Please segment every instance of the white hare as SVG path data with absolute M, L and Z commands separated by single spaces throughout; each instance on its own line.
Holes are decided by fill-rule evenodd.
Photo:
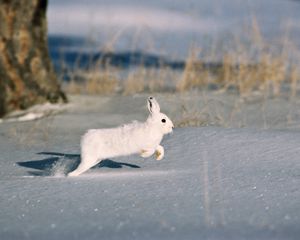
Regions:
M 172 121 L 164 114 L 160 112 L 160 106 L 154 97 L 148 97 L 147 103 L 150 114 L 146 121 L 142 123 L 136 121 L 116 128 L 106 129 L 90 129 L 84 134 L 81 140 L 81 161 L 77 168 L 68 174 L 68 176 L 77 176 L 94 166 L 104 159 L 120 156 L 124 156 L 138 153 L 145 158 L 149 157 L 155 153 L 157 160 L 161 160 L 164 156 L 164 149 L 160 144 L 161 141 L 164 135 L 172 132 L 174 127 Z

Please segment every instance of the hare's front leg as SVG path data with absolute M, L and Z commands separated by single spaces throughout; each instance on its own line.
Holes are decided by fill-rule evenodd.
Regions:
M 164 156 L 164 148 L 160 145 L 156 148 L 155 152 L 156 160 L 161 160 Z

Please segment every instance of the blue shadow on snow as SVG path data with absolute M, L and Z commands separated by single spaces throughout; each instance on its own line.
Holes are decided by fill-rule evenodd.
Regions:
M 19 166 L 32 169 L 38 170 L 40 171 L 29 171 L 28 173 L 33 176 L 51 176 L 54 168 L 58 166 L 64 168 L 64 172 L 69 172 L 76 168 L 80 162 L 80 154 L 70 154 L 54 152 L 40 152 L 39 155 L 50 155 L 53 157 L 48 157 L 44 159 L 31 161 L 21 162 L 16 162 Z M 133 168 L 140 168 L 140 166 L 121 162 L 117 162 L 109 159 L 105 159 L 92 168 L 111 168 L 113 169 L 126 167 Z M 64 162 L 64 160 L 70 162 L 68 163 Z

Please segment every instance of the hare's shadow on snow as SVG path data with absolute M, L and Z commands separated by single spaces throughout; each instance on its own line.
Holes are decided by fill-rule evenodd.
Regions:
M 48 176 L 55 175 L 55 173 L 59 171 L 63 174 L 66 174 L 76 168 L 80 162 L 80 154 L 70 154 L 54 152 L 40 152 L 39 155 L 52 155 L 44 159 L 31 161 L 21 162 L 17 162 L 18 165 L 24 167 L 29 168 L 40 171 L 27 171 L 32 176 Z M 105 159 L 92 168 L 121 168 L 125 167 L 134 168 L 140 168 L 140 166 L 121 162 L 117 162 L 109 159 Z

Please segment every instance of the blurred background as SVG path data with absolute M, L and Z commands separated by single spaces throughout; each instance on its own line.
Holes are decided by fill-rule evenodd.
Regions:
M 256 20 L 263 36 L 270 40 L 277 40 L 285 35 L 289 34 L 290 40 L 299 40 L 300 28 L 299 1 L 287 0 L 267 0 L 263 1 L 255 0 L 248 1 L 240 0 L 190 0 L 186 1 L 174 0 L 151 1 L 123 0 L 114 0 L 110 1 L 100 0 L 88 0 L 83 2 L 78 0 L 50 0 L 48 10 L 49 37 L 81 38 L 85 41 L 91 41 L 95 46 L 86 46 L 90 50 L 96 51 L 95 47 L 103 47 L 111 45 L 116 51 L 140 51 L 166 55 L 183 59 L 187 56 L 191 44 L 203 47 L 208 47 L 216 41 L 227 41 L 234 36 L 244 37 L 253 26 L 253 20 Z
M 298 88 L 297 83 L 299 78 L 300 16 L 300 1 L 294 0 L 193 0 L 184 1 L 176 0 L 145 1 L 131 0 L 89 0 L 85 1 L 73 0 L 50 0 L 48 8 L 48 21 L 49 43 L 51 57 L 67 92 L 72 93 L 106 94 L 117 93 L 129 94 L 144 92 L 182 91 L 205 88 L 223 90 L 233 89 L 239 94 L 247 95 L 255 91 L 262 91 L 267 94 L 277 95 L 288 87 L 289 95 L 296 95 Z

